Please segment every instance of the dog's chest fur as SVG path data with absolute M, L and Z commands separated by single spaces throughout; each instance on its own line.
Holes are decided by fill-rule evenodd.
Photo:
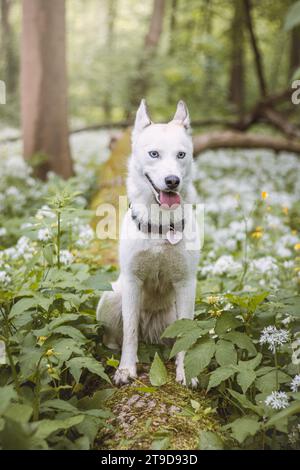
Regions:
M 132 254 L 130 261 L 130 266 L 131 272 L 139 278 L 143 283 L 145 288 L 156 291 L 164 292 L 169 285 L 178 282 L 184 278 L 188 270 L 188 265 L 186 252 L 183 251 L 181 242 L 176 246 L 170 245 L 168 241 L 161 241 L 159 242 L 150 240 L 145 248 L 143 245 Z

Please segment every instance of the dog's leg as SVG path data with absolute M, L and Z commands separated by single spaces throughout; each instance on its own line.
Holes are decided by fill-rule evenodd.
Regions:
M 136 278 L 123 278 L 122 289 L 122 306 L 123 328 L 123 340 L 121 360 L 119 367 L 115 374 L 114 379 L 116 384 L 128 383 L 129 379 L 136 377 L 136 367 L 138 343 L 138 332 L 140 311 L 141 295 L 141 290 L 142 286 L 141 282 Z
M 192 319 L 194 318 L 194 308 L 196 288 L 196 279 L 192 278 L 194 279 L 190 279 L 184 283 L 176 283 L 175 286 L 176 303 L 177 319 L 181 319 L 185 318 Z M 176 356 L 176 381 L 186 386 L 186 381 L 184 367 L 184 360 L 185 352 L 181 351 Z M 197 378 L 191 378 L 191 386 L 196 387 L 198 383 Z

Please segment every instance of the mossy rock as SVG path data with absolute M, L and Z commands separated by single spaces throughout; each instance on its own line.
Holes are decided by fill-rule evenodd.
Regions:
M 211 403 L 205 396 L 203 391 L 190 389 L 179 384 L 175 380 L 174 363 L 167 365 L 170 379 L 167 384 L 160 387 L 152 387 L 149 381 L 148 367 L 143 366 L 143 372 L 139 374 L 138 379 L 131 384 L 119 387 L 106 404 L 116 416 L 109 421 L 109 428 L 102 429 L 95 443 L 95 449 L 125 450 L 130 449 L 140 449 L 144 450 L 157 449 L 195 450 L 199 448 L 199 436 L 201 431 L 210 431 L 220 436 L 220 424 L 215 410 L 211 407 Z

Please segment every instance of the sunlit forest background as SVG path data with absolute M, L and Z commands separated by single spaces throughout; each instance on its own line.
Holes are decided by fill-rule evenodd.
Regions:
M 0 449 L 121 449 L 201 449 L 300 449 L 300 115 L 300 1 L 287 0 L 0 0 Z M 165 330 L 162 344 L 138 344 L 138 379 L 121 387 L 114 386 L 113 375 L 119 364 L 120 350 L 108 350 L 103 343 L 103 325 L 96 321 L 96 306 L 103 292 L 109 290 L 119 271 L 117 240 L 97 240 L 97 206 L 109 202 L 117 207 L 118 197 L 126 192 L 127 161 L 131 151 L 131 131 L 136 110 L 142 98 L 146 98 L 153 122 L 167 122 L 173 117 L 179 99 L 186 101 L 192 121 L 195 164 L 195 184 L 200 202 L 205 205 L 205 238 L 198 269 L 195 320 L 179 320 Z M 185 350 L 185 373 L 188 384 L 197 375 L 200 384 L 195 390 L 175 382 L 174 355 Z
M 188 102 L 193 119 L 197 121 L 212 118 L 236 118 L 236 113 L 251 109 L 260 96 L 260 91 L 251 42 L 242 10 L 242 0 L 234 0 L 227 2 L 220 0 L 172 0 L 163 2 L 161 22 L 153 38 L 153 49 L 147 58 L 147 36 L 154 6 L 151 1 L 141 2 L 137 0 L 76 0 L 67 2 L 66 26 L 67 40 L 68 91 L 71 128 L 104 123 L 126 121 L 133 112 L 140 97 L 137 89 L 142 62 L 147 83 L 143 91 L 158 119 L 165 119 L 173 110 L 174 104 L 179 96 Z M 299 30 L 284 31 L 285 17 L 292 0 L 280 1 L 253 1 L 253 22 L 262 58 L 266 87 L 270 95 L 287 88 L 296 69 L 299 65 L 300 47 Z M 1 78 L 7 82 L 9 106 L 1 107 L 1 121 L 20 126 L 19 70 L 21 31 L 21 1 L 2 1 L 2 13 L 1 36 Z

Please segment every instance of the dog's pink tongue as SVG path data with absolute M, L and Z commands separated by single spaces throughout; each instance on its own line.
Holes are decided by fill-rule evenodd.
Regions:
M 180 205 L 180 197 L 178 193 L 172 192 L 160 191 L 160 193 L 159 197 L 161 205 L 168 205 L 166 206 L 171 207 L 174 205 Z

